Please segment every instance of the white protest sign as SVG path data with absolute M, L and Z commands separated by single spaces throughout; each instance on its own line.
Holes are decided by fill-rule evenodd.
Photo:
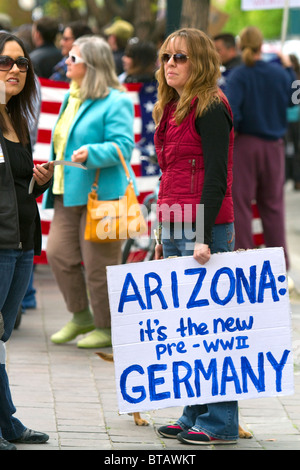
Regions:
M 185 257 L 107 267 L 107 274 L 112 326 L 112 338 L 119 411 L 124 413 L 178 406 L 293 394 L 293 362 L 292 358 L 290 310 L 284 256 L 281 247 L 230 253 L 214 254 L 206 265 L 200 265 L 191 257 Z
M 258 10 L 277 9 L 281 9 L 286 7 L 286 0 L 242 0 L 241 7 L 242 10 Z M 300 0 L 290 0 L 289 3 L 289 7 L 292 8 L 296 8 L 300 6 Z

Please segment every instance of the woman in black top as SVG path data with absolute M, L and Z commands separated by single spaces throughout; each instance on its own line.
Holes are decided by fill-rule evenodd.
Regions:
M 20 39 L 8 33 L 2 32 L 0 36 L 0 279 L 0 308 L 4 321 L 4 332 L 0 338 L 0 450 L 16 450 L 16 446 L 11 442 L 30 443 L 37 443 L 46 442 L 49 437 L 45 434 L 28 429 L 19 420 L 13 416 L 16 410 L 12 402 L 7 374 L 5 368 L 5 343 L 9 338 L 14 326 L 18 310 L 27 288 L 32 270 L 34 254 L 39 254 L 41 249 L 41 230 L 38 209 L 35 199 L 48 188 L 53 172 L 53 163 L 47 168 L 38 165 L 34 168 L 27 124 L 34 115 L 33 105 L 36 92 L 36 84 L 31 62 Z M 33 175 L 35 179 L 33 194 L 28 194 L 29 184 Z

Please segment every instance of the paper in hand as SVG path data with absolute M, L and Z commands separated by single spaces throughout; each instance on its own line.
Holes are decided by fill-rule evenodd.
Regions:
M 84 170 L 88 170 L 87 169 L 82 163 L 73 162 L 64 160 L 56 160 L 54 161 L 53 162 L 54 166 L 59 165 L 67 166 L 71 166 L 80 168 Z M 28 195 L 32 193 L 35 182 L 35 180 L 33 176 L 32 178 L 29 185 Z M 47 169 L 49 166 L 49 162 L 47 162 L 41 165 Z

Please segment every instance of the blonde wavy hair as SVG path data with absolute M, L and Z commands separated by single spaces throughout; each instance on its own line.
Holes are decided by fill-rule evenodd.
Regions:
M 176 124 L 179 125 L 188 114 L 190 110 L 191 101 L 196 97 L 198 98 L 196 116 L 202 116 L 213 102 L 220 102 L 220 91 L 218 87 L 217 82 L 220 76 L 220 59 L 213 42 L 204 32 L 193 28 L 184 28 L 170 34 L 161 47 L 159 55 L 159 59 L 161 64 L 157 72 L 156 77 L 158 81 L 158 99 L 153 111 L 153 118 L 157 126 L 163 114 L 164 109 L 167 103 L 173 101 L 177 102 L 176 110 L 174 116 Z M 161 60 L 161 55 L 168 50 L 168 46 L 171 40 L 176 38 L 184 39 L 191 66 L 191 74 L 184 87 L 182 94 L 179 96 L 176 90 L 167 84 L 164 71 L 164 65 Z
M 263 42 L 263 36 L 261 32 L 258 28 L 253 26 L 250 26 L 243 29 L 240 34 L 240 46 L 242 53 L 242 59 L 246 66 L 250 67 L 254 66 L 256 60 L 257 60 L 255 56 L 260 52 Z

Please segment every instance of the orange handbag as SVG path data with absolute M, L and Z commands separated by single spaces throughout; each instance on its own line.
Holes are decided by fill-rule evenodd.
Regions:
M 105 243 L 137 237 L 147 232 L 147 225 L 135 193 L 132 180 L 124 158 L 121 151 L 118 146 L 114 144 L 117 148 L 118 154 L 128 180 L 128 185 L 124 195 L 117 200 L 98 200 L 97 192 L 100 170 L 99 168 L 96 173 L 95 181 L 88 196 L 85 235 L 85 240 L 100 243 Z

